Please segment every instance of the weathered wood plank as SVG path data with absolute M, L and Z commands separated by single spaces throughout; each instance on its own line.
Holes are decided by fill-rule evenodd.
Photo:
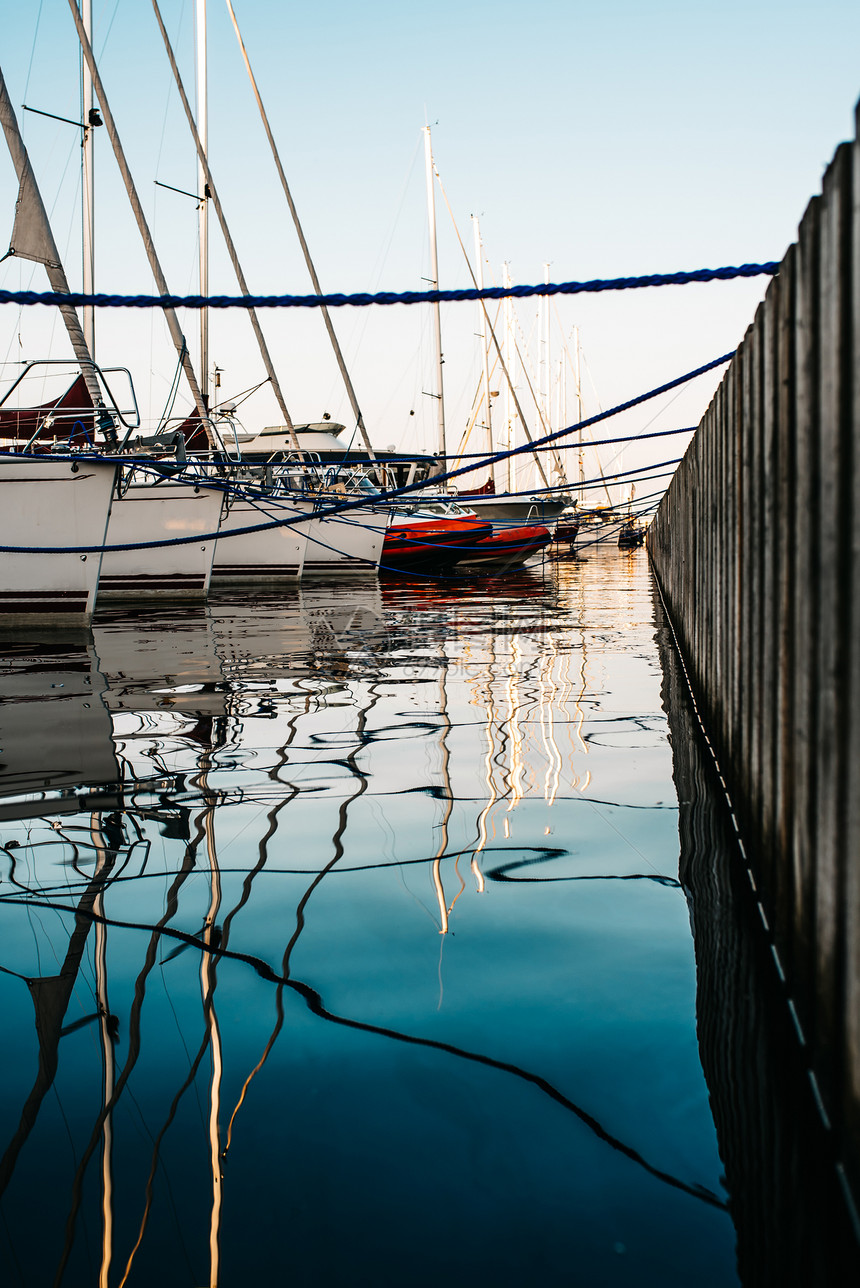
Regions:
M 841 919 L 844 900 L 844 797 L 841 774 L 845 751 L 845 726 L 842 717 L 847 645 L 847 530 L 846 466 L 850 429 L 850 251 L 851 149 L 843 144 L 824 177 L 822 201 L 820 273 L 819 459 L 820 519 L 817 558 L 819 637 L 816 674 L 818 691 L 814 744 L 817 761 L 815 801 L 816 923 L 815 1069 L 828 1105 L 841 1107 L 843 988 Z
M 777 277 L 768 288 L 761 316 L 762 369 L 760 490 L 759 495 L 761 544 L 760 581 L 760 714 L 758 722 L 758 772 L 760 788 L 757 816 L 760 853 L 760 872 L 770 919 L 774 919 L 782 868 L 775 851 L 775 752 L 777 659 L 776 654 L 777 629 L 776 560 L 778 514 L 776 508 L 777 446 L 777 340 L 779 301 L 779 283 Z
M 796 895 L 793 868 L 790 860 L 794 781 L 794 758 L 792 701 L 794 669 L 797 664 L 793 627 L 796 580 L 794 574 L 795 553 L 796 473 L 795 373 L 794 368 L 795 250 L 792 246 L 781 265 L 777 337 L 777 455 L 775 556 L 776 568 L 776 659 L 774 792 L 775 796 L 774 843 L 782 865 L 782 874 L 774 905 L 775 933 L 784 969 L 791 976 L 794 964 L 794 945 L 791 933 L 792 909 Z
M 848 637 L 851 644 L 847 665 L 847 683 L 843 715 L 847 733 L 843 778 L 847 801 L 844 845 L 847 858 L 845 880 L 845 1025 L 843 1115 L 847 1144 L 844 1162 L 855 1195 L 860 1195 L 860 646 L 860 455 L 860 110 L 858 106 L 853 162 L 853 193 L 851 223 L 851 410 L 852 430 L 849 442 L 847 497 L 849 511 L 847 584 L 849 599 Z
M 818 282 L 820 199 L 816 198 L 809 206 L 800 227 L 797 248 L 795 339 L 796 506 L 793 514 L 795 551 L 793 602 L 793 630 L 796 659 L 793 688 L 793 739 L 795 762 L 794 807 L 791 834 L 792 879 L 795 892 L 793 939 L 796 963 L 791 987 L 804 1032 L 811 1035 L 815 975 L 814 948 L 815 905 L 813 819 L 816 762 L 813 752 L 816 723 L 816 681 L 818 636 L 817 547 L 819 499 L 818 474 L 818 408 L 816 394 L 818 378 Z

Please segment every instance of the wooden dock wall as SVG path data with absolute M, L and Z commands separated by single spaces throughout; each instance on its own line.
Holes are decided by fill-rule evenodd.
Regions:
M 860 140 L 839 148 L 802 220 L 796 244 L 789 249 L 654 518 L 647 540 L 651 560 L 720 769 L 727 783 L 766 924 L 807 1051 L 813 1087 L 830 1125 L 848 1191 L 860 1197 Z

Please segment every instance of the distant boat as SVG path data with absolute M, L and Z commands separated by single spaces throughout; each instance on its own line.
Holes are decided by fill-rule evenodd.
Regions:
M 635 519 L 628 519 L 622 526 L 618 535 L 618 547 L 622 549 L 632 549 L 642 545 L 645 538 L 645 528 Z

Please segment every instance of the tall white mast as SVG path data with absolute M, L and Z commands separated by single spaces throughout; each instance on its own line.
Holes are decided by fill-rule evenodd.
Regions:
M 423 127 L 425 146 L 426 177 L 431 258 L 431 289 L 438 290 L 438 263 L 436 235 L 434 172 L 430 127 Z M 440 305 L 437 300 L 433 305 L 433 313 L 436 351 L 437 387 L 435 394 L 437 401 L 438 451 L 444 456 L 446 452 L 446 444 L 443 381 L 443 357 L 442 353 Z
M 92 120 L 94 106 L 93 83 L 88 64 L 82 55 L 82 122 L 84 127 L 82 142 L 82 284 L 84 294 L 93 294 L 95 281 L 94 235 L 94 127 Z M 91 356 L 95 359 L 95 311 L 93 305 L 84 305 L 82 312 L 82 327 L 87 347 Z M 92 44 L 92 0 L 82 0 L 82 21 L 88 38 Z
M 207 25 L 206 0 L 197 0 L 196 7 L 197 101 L 197 128 L 203 154 L 208 156 L 208 92 Z M 202 162 L 198 156 L 198 191 L 200 198 L 198 208 L 199 254 L 199 294 L 208 297 L 209 289 L 208 223 L 208 202 L 209 192 L 205 170 Z M 208 410 L 209 402 L 209 312 L 207 306 L 200 309 L 200 387 L 202 398 Z
M 69 0 L 69 5 L 84 55 L 99 102 L 105 125 L 141 235 L 159 295 L 169 295 L 167 283 L 155 250 L 150 231 L 121 144 L 94 57 L 91 43 L 84 28 L 77 0 Z M 187 350 L 187 346 L 174 309 L 165 305 L 163 312 L 199 416 L 203 420 L 211 447 L 217 446 L 208 425 L 207 412 Z
M 541 300 L 541 311 L 543 342 L 542 358 L 543 362 L 543 370 L 542 407 L 545 433 L 552 433 L 552 373 L 550 335 L 550 306 L 549 295 L 544 295 Z M 550 279 L 550 265 L 547 261 L 544 265 L 544 282 L 548 283 Z
M 504 299 L 505 344 L 504 362 L 509 376 L 505 386 L 506 414 L 506 448 L 511 451 L 516 445 L 516 410 L 513 393 L 517 378 L 516 367 L 516 347 L 514 333 L 513 299 L 507 295 Z M 516 490 L 514 478 L 516 472 L 515 461 L 509 457 L 506 461 L 506 491 Z M 509 290 L 512 283 L 509 264 L 505 261 L 502 271 L 502 279 L 505 290 Z
M 581 423 L 583 405 L 582 400 L 580 354 L 580 342 L 579 329 L 577 325 L 574 330 L 575 344 L 575 374 L 577 409 L 577 424 Z M 581 434 L 580 433 L 578 458 L 579 478 L 580 483 L 584 482 L 585 474 Z
M 488 345 L 486 313 L 480 299 L 478 303 L 483 372 L 486 438 L 486 449 L 491 458 L 494 451 L 492 429 Z M 483 257 L 481 237 L 478 217 L 473 215 L 472 218 L 474 230 L 477 286 L 478 290 L 483 290 Z M 489 478 L 495 484 L 494 466 L 491 460 L 489 467 Z

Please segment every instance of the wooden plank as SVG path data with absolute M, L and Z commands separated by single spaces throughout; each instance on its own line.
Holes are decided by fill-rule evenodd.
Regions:
M 732 365 L 734 387 L 729 449 L 732 457 L 731 494 L 733 501 L 731 584 L 731 634 L 729 646 L 731 650 L 732 698 L 731 732 L 728 765 L 739 764 L 741 755 L 743 719 L 742 630 L 742 578 L 743 506 L 742 484 L 743 466 L 741 435 L 743 386 L 742 368 L 737 356 Z
M 760 521 L 761 525 L 760 601 L 761 609 L 760 633 L 759 801 L 758 814 L 762 880 L 766 891 L 766 905 L 770 919 L 774 919 L 782 866 L 775 848 L 775 769 L 777 638 L 776 554 L 778 526 L 783 517 L 777 513 L 776 500 L 777 456 L 777 340 L 779 301 L 779 278 L 770 283 L 764 302 L 761 321 L 762 360 Z
M 796 255 L 795 366 L 795 508 L 794 513 L 793 624 L 796 664 L 793 681 L 794 808 L 791 835 L 792 880 L 795 897 L 792 938 L 795 960 L 792 990 L 803 1033 L 811 1037 L 813 1020 L 815 892 L 814 875 L 813 808 L 817 762 L 812 753 L 816 729 L 817 592 L 817 540 L 819 499 L 818 474 L 818 403 L 816 395 L 818 376 L 818 281 L 820 198 L 813 199 L 800 226 Z
M 815 734 L 816 771 L 815 780 L 816 940 L 817 983 L 815 1000 L 814 1063 L 824 1100 L 832 1113 L 837 1102 L 841 1113 L 841 1063 L 843 1015 L 842 918 L 845 885 L 843 840 L 845 804 L 841 771 L 845 756 L 845 725 L 842 717 L 847 659 L 847 514 L 846 479 L 847 442 L 850 437 L 850 381 L 849 334 L 851 153 L 849 145 L 841 146 L 824 177 L 821 226 L 819 344 L 819 535 L 817 560 L 819 640 L 815 671 L 818 693 Z
M 750 338 L 748 428 L 749 472 L 749 505 L 748 550 L 745 574 L 749 582 L 743 629 L 747 636 L 750 656 L 744 718 L 748 728 L 748 761 L 747 778 L 743 785 L 745 830 L 757 875 L 761 878 L 761 839 L 760 832 L 761 810 L 762 674 L 763 605 L 762 600 L 763 555 L 762 414 L 763 306 L 758 306 Z
M 860 548 L 860 110 L 858 106 L 853 163 L 853 191 L 851 265 L 852 425 L 847 459 L 849 520 L 847 581 L 850 605 L 847 636 L 854 645 L 849 651 L 844 712 L 847 736 L 843 777 L 847 799 L 844 845 L 847 861 L 845 879 L 845 1024 L 843 1116 L 847 1141 L 844 1163 L 860 1207 L 860 859 L 860 677 Z
M 790 978 L 793 969 L 794 947 L 791 931 L 793 903 L 796 895 L 791 857 L 791 835 L 794 794 L 794 757 L 792 700 L 794 668 L 801 662 L 796 657 L 793 627 L 795 579 L 796 450 L 794 345 L 795 273 L 795 250 L 792 246 L 781 265 L 776 360 L 778 379 L 776 416 L 777 420 L 776 537 L 776 613 L 775 752 L 774 775 L 775 811 L 775 847 L 782 864 L 780 884 L 774 900 L 775 935 L 783 966 Z
M 751 579 L 748 613 L 744 628 L 750 634 L 751 662 L 746 718 L 750 726 L 750 748 L 749 781 L 745 784 L 747 837 L 759 881 L 762 875 L 761 805 L 763 720 L 762 702 L 763 690 L 763 583 L 765 531 L 764 526 L 763 445 L 763 411 L 764 306 L 760 305 L 756 312 L 751 341 L 752 354 L 751 373 L 751 497 L 749 574 Z M 765 887 L 765 901 L 769 893 Z
M 751 628 L 754 579 L 752 573 L 753 546 L 752 517 L 754 506 L 752 481 L 753 379 L 754 358 L 751 327 L 745 336 L 741 351 L 741 392 L 739 426 L 740 502 L 740 536 L 738 565 L 740 590 L 738 625 L 740 656 L 740 713 L 737 760 L 731 765 L 731 780 L 741 824 L 746 830 L 749 820 L 749 813 L 744 785 L 749 783 L 752 770 L 752 681 L 753 639 Z

